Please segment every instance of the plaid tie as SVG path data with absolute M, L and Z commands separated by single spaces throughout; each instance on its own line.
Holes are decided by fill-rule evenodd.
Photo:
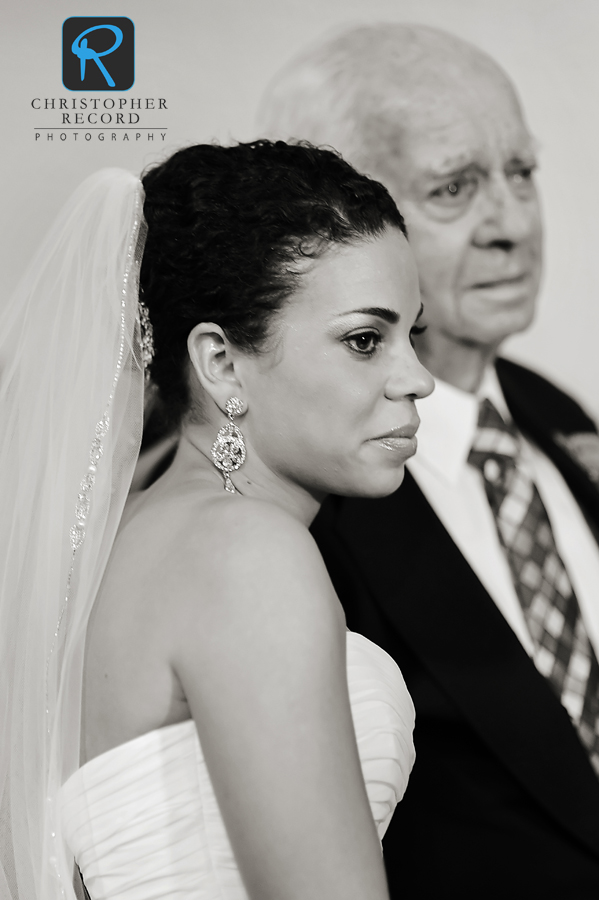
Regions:
M 490 400 L 481 401 L 477 431 L 468 462 L 482 472 L 487 497 L 495 517 L 499 538 L 508 559 L 514 584 L 534 646 L 534 661 L 537 668 L 548 680 L 571 717 L 595 770 L 599 775 L 599 664 L 586 633 L 576 596 L 563 563 L 558 553 L 548 516 L 534 482 L 517 463 L 520 451 L 520 439 L 516 428 L 505 423 Z

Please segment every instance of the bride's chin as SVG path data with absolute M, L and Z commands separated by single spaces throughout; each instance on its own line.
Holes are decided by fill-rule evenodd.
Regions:
M 370 499 L 383 498 L 392 494 L 401 486 L 405 475 L 405 464 L 391 470 L 387 469 L 375 471 L 371 469 L 366 478 L 362 479 L 356 479 L 352 485 L 347 484 L 331 490 L 330 493 L 343 496 Z

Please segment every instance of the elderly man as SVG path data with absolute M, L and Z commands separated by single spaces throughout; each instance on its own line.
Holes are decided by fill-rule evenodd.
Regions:
M 417 761 L 405 799 L 399 806 L 385 841 L 385 855 L 393 898 L 587 898 L 599 896 L 599 443 L 593 423 L 574 401 L 535 373 L 495 356 L 503 340 L 531 323 L 541 270 L 541 221 L 534 177 L 535 149 L 512 85 L 498 66 L 481 51 L 445 33 L 420 26 L 384 25 L 354 29 L 298 58 L 275 79 L 262 105 L 261 126 L 270 136 L 293 137 L 334 146 L 354 164 L 386 183 L 404 215 L 419 269 L 427 332 L 415 339 L 423 361 L 438 380 L 435 394 L 421 405 L 420 449 L 398 494 L 380 501 L 330 499 L 313 527 L 347 614 L 348 625 L 385 647 L 399 663 L 415 702 Z

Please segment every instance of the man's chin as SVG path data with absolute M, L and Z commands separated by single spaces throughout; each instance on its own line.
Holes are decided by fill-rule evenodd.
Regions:
M 483 318 L 471 323 L 470 328 L 465 328 L 460 341 L 466 345 L 475 346 L 490 352 L 496 351 L 505 340 L 528 329 L 534 320 L 535 310 L 535 305 L 532 300 L 515 308 L 505 308 L 490 312 Z

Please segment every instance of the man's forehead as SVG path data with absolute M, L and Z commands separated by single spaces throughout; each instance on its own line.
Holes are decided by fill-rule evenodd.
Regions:
M 414 95 L 409 102 L 402 102 L 396 117 L 398 155 L 405 160 L 410 159 L 420 172 L 435 175 L 451 174 L 473 164 L 486 165 L 498 152 L 506 159 L 510 157 L 534 161 L 535 143 L 525 123 L 515 95 L 505 94 L 501 97 L 485 97 L 484 91 L 477 90 L 466 94 L 447 89 L 433 96 Z

